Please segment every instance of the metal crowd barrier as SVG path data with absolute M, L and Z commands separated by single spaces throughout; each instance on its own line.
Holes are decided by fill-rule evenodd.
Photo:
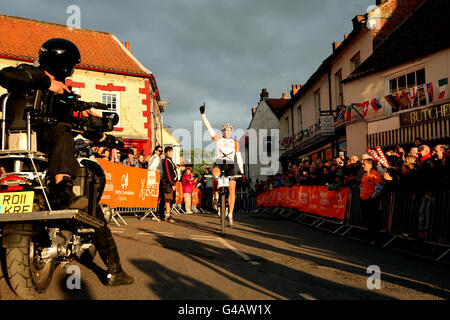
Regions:
M 243 198 L 239 199 L 236 200 L 235 207 L 235 211 L 239 213 L 245 213 L 256 209 L 257 208 L 256 203 L 257 203 L 256 198 L 257 200 L 256 196 L 250 196 L 252 197 L 244 196 Z
M 122 221 L 123 225 L 127 225 L 126 221 L 123 219 L 122 215 L 127 214 L 132 214 L 138 218 L 140 220 L 144 220 L 147 216 L 151 215 L 153 220 L 160 221 L 160 220 L 155 214 L 155 213 L 157 209 L 153 208 L 130 207 L 118 207 L 112 209 L 112 215 L 111 220 L 118 226 L 120 226 L 118 220 Z
M 397 238 L 420 239 L 428 243 L 449 248 L 435 260 L 438 261 L 443 257 L 450 252 L 450 189 L 440 189 L 438 190 L 416 191 L 399 190 L 401 191 L 386 190 L 382 193 L 380 201 L 380 231 L 384 231 L 392 237 L 382 247 L 386 247 Z M 334 222 L 342 225 L 332 233 L 338 232 L 341 228 L 347 228 L 339 235 L 343 236 L 353 228 L 367 230 L 366 220 L 361 209 L 360 190 L 359 186 L 351 187 L 347 203 L 345 220 L 340 222 Z M 294 220 L 299 222 L 308 217 L 314 218 L 314 222 L 308 225 L 318 228 L 323 223 L 327 221 L 333 222 L 334 221 L 316 215 L 300 212 L 299 216 Z M 292 210 L 279 207 L 274 208 L 264 208 L 262 212 L 269 210 L 282 216 L 289 216 Z M 247 209 L 246 199 L 241 199 L 238 204 L 239 208 Z
M 450 246 L 450 190 L 446 189 L 430 190 L 421 192 L 393 191 L 394 201 L 394 208 L 390 233 L 397 237 L 400 236 L 411 238 L 421 238 L 426 242 L 448 246 Z
M 350 186 L 350 191 L 347 203 L 345 223 L 345 226 L 349 228 L 341 235 L 343 236 L 352 229 L 355 228 L 367 230 L 367 223 L 366 218 L 363 214 L 361 207 L 360 190 L 359 186 Z M 380 203 L 380 209 L 381 215 L 379 218 L 380 226 L 380 230 L 388 231 L 389 227 L 390 219 L 390 213 L 392 210 L 392 195 L 387 192 L 383 192 L 381 196 Z

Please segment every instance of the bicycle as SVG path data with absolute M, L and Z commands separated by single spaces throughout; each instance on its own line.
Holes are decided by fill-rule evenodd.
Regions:
M 210 178 L 214 179 L 218 181 L 218 185 L 219 197 L 220 201 L 217 201 L 216 205 L 218 214 L 220 218 L 221 228 L 221 234 L 224 235 L 225 233 L 225 219 L 228 215 L 228 189 L 230 180 L 234 180 L 243 176 L 242 175 L 224 176 L 222 170 L 222 175 L 217 177 L 210 175 L 205 175 L 206 178 Z M 228 225 L 232 229 L 232 225 L 229 220 Z

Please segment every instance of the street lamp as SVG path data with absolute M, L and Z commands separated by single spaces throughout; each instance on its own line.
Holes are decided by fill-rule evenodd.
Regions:
M 162 130 L 164 126 L 163 123 L 163 116 L 161 112 L 160 113 L 160 125 L 161 143 L 161 147 L 164 148 L 163 139 L 163 134 Z M 158 103 L 159 107 L 163 107 L 163 109 L 171 104 L 168 100 L 159 100 Z

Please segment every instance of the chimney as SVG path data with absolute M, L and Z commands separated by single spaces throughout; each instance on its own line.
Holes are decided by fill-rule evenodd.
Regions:
M 332 43 L 333 53 L 337 50 L 341 43 L 342 42 L 334 42 Z
M 251 108 L 252 114 L 252 119 L 256 113 L 257 108 Z
M 282 99 L 287 99 L 287 94 L 283 92 L 282 95 Z
M 361 29 L 361 26 L 365 23 L 362 21 L 365 21 L 366 17 L 363 15 L 356 15 L 352 20 L 353 30 L 355 31 Z
M 260 96 L 260 101 L 265 100 L 263 99 L 267 99 L 269 98 L 269 94 L 266 88 L 262 89 Z
M 293 86 L 292 84 L 292 89 L 290 93 L 291 97 L 291 98 L 300 90 L 302 86 L 298 84 L 294 84 Z

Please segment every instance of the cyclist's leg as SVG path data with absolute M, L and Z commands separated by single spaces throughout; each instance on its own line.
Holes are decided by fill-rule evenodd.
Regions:
M 213 208 L 214 210 L 217 209 L 219 195 L 218 188 L 218 181 L 214 179 L 212 182 L 213 186 Z
M 228 200 L 229 212 L 229 216 L 232 217 L 233 215 L 235 202 L 236 196 L 235 192 L 236 186 L 236 182 L 235 180 L 231 180 L 229 184 L 229 193 Z

